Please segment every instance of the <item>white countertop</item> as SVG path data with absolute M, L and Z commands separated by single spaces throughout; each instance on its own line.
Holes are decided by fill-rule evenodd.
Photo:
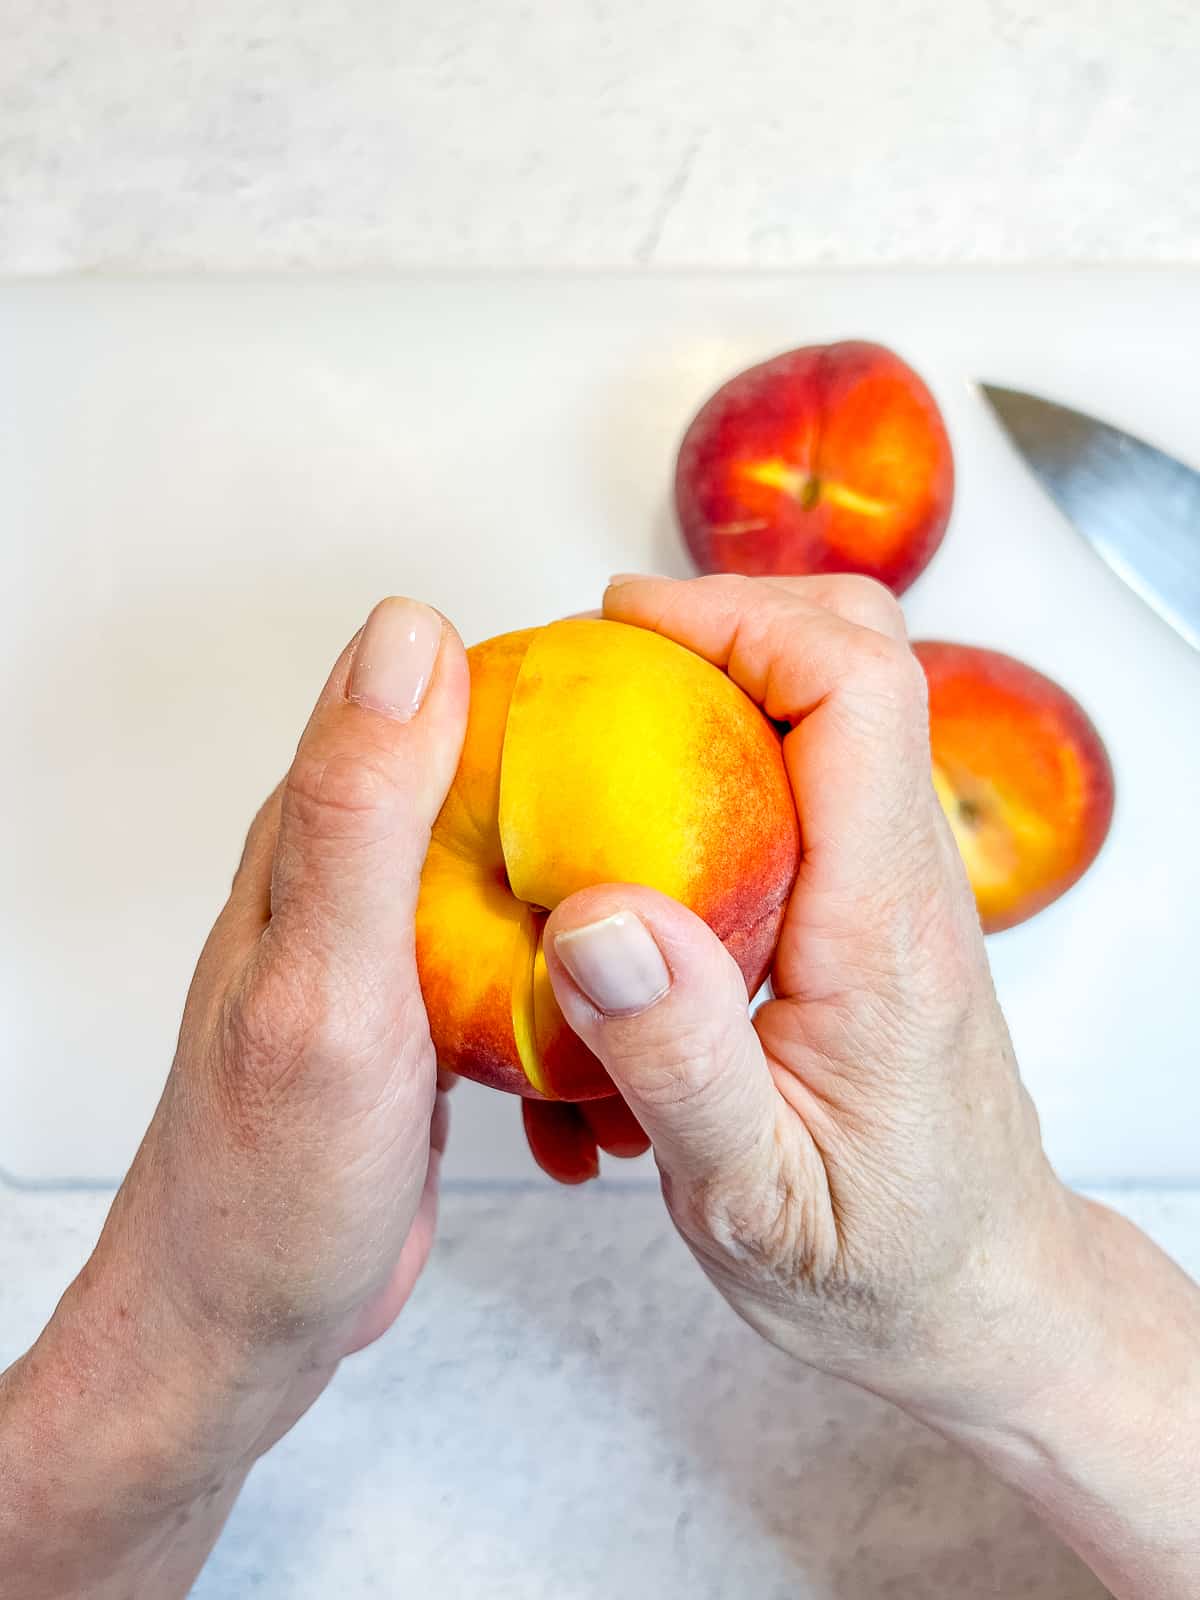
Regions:
M 0 17 L 0 271 L 27 273 L 116 270 L 481 266 L 790 265 L 900 262 L 1200 260 L 1200 12 L 1187 0 L 1098 8 L 1092 0 L 805 0 L 739 0 L 706 6 L 687 0 L 451 0 L 422 4 L 370 0 L 2 0 Z
M 0 0 L 0 274 L 450 267 L 618 267 L 1200 261 L 1200 12 L 1185 0 L 1098 11 L 1091 0 L 810 0 L 740 0 L 706 21 L 692 0 L 443 0 L 428 6 L 368 0 Z M 589 1600 L 618 1594 L 694 1600 L 879 1600 L 896 1595 L 1095 1600 L 1102 1591 L 1009 1494 L 897 1412 L 783 1361 L 726 1313 L 669 1231 L 653 1193 L 492 1188 L 449 1193 L 437 1253 L 414 1302 L 387 1340 L 346 1366 L 331 1391 L 256 1473 L 197 1592 L 204 1600 L 420 1595 L 425 1600 Z M 108 1199 L 102 1192 L 0 1192 L 0 1365 L 28 1344 L 94 1238 Z M 1200 1195 L 1126 1191 L 1114 1198 L 1193 1271 L 1200 1269 Z
M 373 1596 L 436 1600 L 644 1600 L 887 1600 L 904 1595 L 930 1600 L 1101 1600 L 1104 1591 L 1015 1498 L 954 1449 L 882 1402 L 796 1365 L 762 1343 L 723 1306 L 668 1225 L 658 1194 L 649 1189 L 563 1191 L 496 1185 L 447 1193 L 436 1254 L 412 1302 L 383 1341 L 345 1364 L 331 1388 L 295 1430 L 255 1471 L 196 1592 L 200 1600 L 363 1600 Z M 0 1281 L 6 1284 L 0 1366 L 26 1345 L 95 1237 L 109 1198 L 104 1192 L 1 1192 Z M 1100 1194 L 1146 1228 L 1192 1272 L 1200 1271 L 1200 1195 L 1126 1191 Z

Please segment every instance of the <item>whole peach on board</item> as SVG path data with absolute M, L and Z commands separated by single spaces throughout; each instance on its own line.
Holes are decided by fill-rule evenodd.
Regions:
M 797 349 L 750 368 L 729 380 L 706 402 L 688 428 L 679 450 L 675 482 L 676 509 L 684 538 L 696 563 L 703 572 L 734 572 L 755 576 L 853 572 L 874 577 L 899 594 L 921 573 L 941 542 L 951 511 L 954 483 L 953 455 L 945 426 L 931 393 L 916 372 L 891 351 L 875 343 L 850 341 Z
M 992 649 L 925 640 L 912 646 L 928 678 L 934 786 L 965 862 L 985 933 L 996 932 L 1028 919 L 1073 886 L 1094 860 L 1109 830 L 1114 804 L 1114 776 L 1104 744 L 1084 710 L 1065 689 L 1030 666 Z
M 550 910 L 577 889 L 603 882 L 637 882 L 675 896 L 707 921 L 737 961 L 752 993 L 767 972 L 799 860 L 799 829 L 778 733 L 746 695 L 721 671 L 676 643 L 639 628 L 604 620 L 567 620 L 489 640 L 468 651 L 472 701 L 458 773 L 432 832 L 416 919 L 417 957 L 433 1040 L 442 1066 L 501 1089 L 527 1096 L 583 1100 L 615 1093 L 605 1071 L 561 1017 L 547 973 L 540 933 Z

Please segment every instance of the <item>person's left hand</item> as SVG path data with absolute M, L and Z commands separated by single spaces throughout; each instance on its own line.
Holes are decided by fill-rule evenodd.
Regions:
M 115 1204 L 94 1262 L 94 1284 L 128 1277 L 123 1257 L 150 1258 L 156 1270 L 141 1293 L 172 1299 L 180 1319 L 275 1352 L 303 1351 L 304 1365 L 322 1371 L 386 1331 L 410 1293 L 432 1244 L 438 1168 L 448 1125 L 414 959 L 413 918 L 429 833 L 458 764 L 469 693 L 465 655 L 454 628 L 424 605 L 395 598 L 382 602 L 334 667 L 283 782 L 255 817 L 229 899 L 202 953 L 185 1010 L 178 1051 L 159 1109 Z
M 230 1500 L 247 1468 L 310 1405 L 342 1358 L 389 1327 L 410 1293 L 430 1247 L 447 1118 L 415 965 L 413 918 L 429 833 L 457 766 L 470 693 L 464 650 L 454 630 L 429 608 L 396 598 L 381 603 L 335 665 L 284 781 L 261 810 L 250 831 L 231 894 L 204 948 L 188 997 L 175 1060 L 159 1106 L 91 1257 L 34 1349 L 0 1383 L 0 1417 L 17 1454 L 25 1417 L 34 1455 L 57 1472 L 58 1587 L 38 1588 L 45 1571 L 32 1553 L 23 1595 L 74 1593 L 64 1483 L 77 1495 L 89 1595 L 103 1594 L 106 1528 L 112 1553 L 112 1593 L 164 1595 L 189 1580 L 214 1530 L 198 1536 L 194 1555 L 130 1556 L 138 1580 L 125 1578 L 130 1518 L 113 1522 L 113 1505 L 178 1504 L 192 1518 L 199 1497 Z M 177 1527 L 168 1539 L 146 1509 L 147 1527 L 171 1549 L 186 1544 Z M 19 1534 L 1 1546 L 19 1563 Z M 30 1520 L 8 1503 L 16 1529 Z

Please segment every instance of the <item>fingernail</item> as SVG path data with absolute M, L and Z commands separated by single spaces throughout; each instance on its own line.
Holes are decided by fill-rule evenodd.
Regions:
M 442 623 L 440 616 L 427 606 L 404 598 L 389 598 L 377 605 L 369 616 L 353 658 L 347 693 L 348 700 L 401 721 L 409 721 L 419 710 L 431 679 L 441 641 Z
M 631 1014 L 645 1009 L 667 994 L 672 979 L 658 947 L 642 920 L 633 912 L 622 911 L 591 924 L 557 934 L 554 943 L 556 953 L 577 985 L 601 1011 L 610 1014 Z

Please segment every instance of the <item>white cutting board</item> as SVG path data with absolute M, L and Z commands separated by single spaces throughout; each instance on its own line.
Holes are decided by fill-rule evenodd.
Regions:
M 27 1177 L 115 1175 L 126 1165 L 162 1084 L 195 955 L 222 900 L 249 817 L 280 774 L 329 664 L 377 597 L 398 590 L 426 598 L 453 617 L 468 640 L 594 605 L 611 570 L 687 571 L 667 505 L 675 445 L 694 407 L 727 374 L 790 345 L 857 335 L 892 343 L 925 373 L 945 410 L 958 456 L 959 494 L 948 542 L 906 601 L 912 630 L 1010 649 L 1061 680 L 1083 699 L 1111 747 L 1119 783 L 1115 828 L 1100 861 L 1075 892 L 1028 925 L 990 941 L 996 978 L 1053 1157 L 1074 1180 L 1200 1180 L 1200 660 L 1121 587 L 1059 519 L 1007 447 L 968 382 L 977 376 L 1041 391 L 1114 419 L 1200 466 L 1200 273 L 847 273 L 794 276 L 409 277 L 376 280 L 14 283 L 0 289 L 0 665 L 4 688 L 0 950 L 0 1166 Z M 451 1173 L 480 1178 L 528 1174 L 511 1099 L 467 1087 L 459 1097 Z

